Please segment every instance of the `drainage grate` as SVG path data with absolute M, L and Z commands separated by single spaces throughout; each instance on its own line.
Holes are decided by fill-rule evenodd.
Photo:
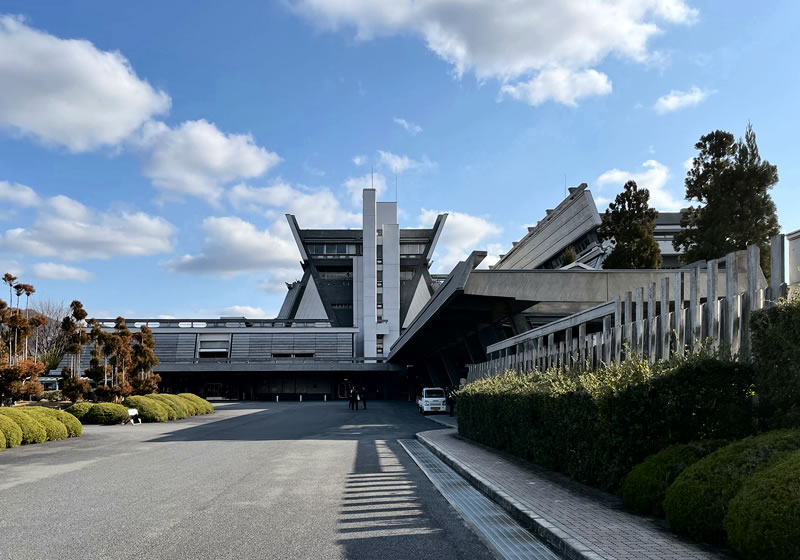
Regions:
M 521 526 L 498 505 L 484 495 L 416 440 L 405 439 L 398 441 L 436 487 L 448 501 L 473 528 L 502 558 L 509 559 L 542 560 L 557 560 L 561 558 L 528 531 Z

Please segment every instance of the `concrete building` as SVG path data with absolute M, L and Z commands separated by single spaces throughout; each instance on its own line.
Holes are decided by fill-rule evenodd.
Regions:
M 577 261 L 570 266 L 600 270 L 606 255 L 614 248 L 611 242 L 602 243 L 596 232 L 603 221 L 586 183 L 579 186 L 570 188 L 568 196 L 553 209 L 548 209 L 545 216 L 534 226 L 528 228 L 528 233 L 520 240 L 512 244 L 512 248 L 499 259 L 491 268 L 496 270 L 547 269 L 562 269 L 564 251 L 569 247 L 573 247 L 577 254 Z M 656 222 L 655 236 L 662 253 L 662 268 L 679 268 L 678 253 L 672 246 L 672 239 L 680 230 L 681 212 L 659 212 Z
M 407 393 L 405 367 L 386 362 L 389 349 L 430 299 L 442 278 L 434 279 L 429 272 L 432 256 L 447 216 L 439 215 L 430 229 L 399 229 L 396 202 L 377 202 L 375 189 L 363 190 L 363 229 L 301 229 L 294 215 L 286 215 L 300 254 L 303 277 L 289 288 L 277 318 L 269 320 L 228 317 L 213 319 L 132 319 L 125 322 L 132 332 L 146 324 L 152 329 L 160 364 L 154 370 L 161 375 L 166 388 L 173 391 L 185 390 L 208 396 L 225 396 L 235 398 L 299 398 L 342 398 L 352 382 L 381 397 Z M 82 372 L 89 366 L 90 348 L 85 346 L 81 360 Z M 113 330 L 114 320 L 99 319 L 105 330 Z M 69 366 L 67 355 L 58 369 Z

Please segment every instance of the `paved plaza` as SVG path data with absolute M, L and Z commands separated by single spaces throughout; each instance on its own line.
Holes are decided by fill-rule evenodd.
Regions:
M 345 402 L 269 403 L 245 402 L 220 405 L 215 414 L 170 423 L 129 426 L 86 426 L 83 438 L 10 449 L 0 454 L 0 558 L 7 559 L 193 559 L 294 558 L 310 559 L 379 558 L 488 559 L 492 556 L 396 441 L 437 426 L 419 414 L 413 403 L 375 401 L 365 411 L 351 412 Z

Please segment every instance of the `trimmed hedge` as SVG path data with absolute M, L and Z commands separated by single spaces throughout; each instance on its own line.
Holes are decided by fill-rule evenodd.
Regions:
M 467 438 L 530 460 L 550 469 L 563 472 L 577 480 L 609 490 L 617 490 L 632 467 L 648 456 L 672 444 L 704 439 L 737 439 L 754 432 L 752 393 L 753 368 L 748 364 L 698 355 L 650 365 L 637 358 L 589 372 L 552 370 L 519 376 L 513 372 L 471 383 L 458 393 L 459 432 Z
M 769 429 L 800 427 L 800 293 L 788 301 L 782 302 L 776 306 L 754 312 L 751 320 L 753 359 L 756 371 L 756 385 L 759 398 L 759 409 L 762 422 Z
M 212 404 L 205 399 L 194 394 L 190 393 L 181 393 L 176 396 L 192 401 L 196 406 L 197 406 L 200 414 L 209 414 L 214 412 L 214 408 Z
M 40 413 L 50 417 L 58 421 L 64 425 L 67 431 L 68 437 L 80 437 L 82 434 L 82 426 L 79 420 L 71 414 L 61 410 L 44 407 L 32 407 L 41 412 Z
M 166 406 L 154 399 L 150 399 L 143 396 L 129 396 L 124 400 L 122 404 L 127 407 L 137 409 L 143 422 L 166 422 L 168 419 L 168 414 Z
M 154 394 L 150 394 L 143 397 L 155 403 L 160 405 L 164 408 L 168 415 L 168 421 L 172 421 L 177 419 L 177 414 L 175 408 L 167 403 L 163 401 Z
M 625 505 L 636 512 L 660 517 L 664 517 L 663 502 L 668 488 L 682 471 L 703 457 L 727 444 L 725 440 L 712 440 L 672 445 L 654 455 L 649 456 L 645 460 L 630 471 L 624 480 L 622 488 L 622 498 Z
M 117 424 L 121 424 L 129 418 L 127 408 L 119 404 L 107 403 L 98 403 L 93 405 L 83 418 L 82 422 L 88 424 L 101 424 L 106 425 Z
M 190 400 L 180 396 L 176 395 L 164 395 L 168 397 L 175 397 L 187 410 L 190 416 L 195 416 L 201 413 L 198 405 L 194 402 Z
M 723 523 L 730 502 L 740 490 L 745 480 L 760 470 L 773 464 L 791 452 L 800 449 L 800 430 L 780 430 L 746 438 L 719 449 L 687 468 L 668 489 L 664 503 L 664 509 L 670 525 L 676 532 L 701 540 L 716 543 L 725 543 Z
M 15 448 L 22 444 L 23 434 L 21 429 L 14 420 L 1 414 L 0 416 L 0 433 L 3 437 L 0 438 L 4 443 L 4 448 Z
M 94 406 L 93 403 L 87 402 L 82 402 L 71 405 L 64 411 L 72 415 L 82 422 L 84 417 L 88 412 Z
M 27 406 L 20 408 L 23 412 L 36 419 L 46 430 L 48 441 L 58 441 L 66 439 L 69 436 L 65 425 L 57 419 L 42 412 L 42 407 Z
M 22 434 L 22 444 L 27 444 L 42 443 L 47 441 L 47 432 L 44 426 L 35 418 L 25 413 L 18 409 L 10 408 L 0 408 L 0 414 L 12 419 L 18 426 L 21 430 Z
M 171 408 L 174 412 L 177 420 L 184 419 L 190 416 L 189 410 L 183 401 L 173 395 L 159 394 L 148 395 L 148 397 L 155 399 Z
M 768 558 L 774 560 L 791 560 L 800 558 L 800 451 L 793 453 L 773 466 L 759 471 L 744 482 L 740 491 L 729 504 L 728 511 L 723 523 L 731 547 L 747 560 L 758 560 Z

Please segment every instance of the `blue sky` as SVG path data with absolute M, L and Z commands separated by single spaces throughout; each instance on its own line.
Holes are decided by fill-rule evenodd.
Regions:
M 438 212 L 451 212 L 433 267 L 446 272 L 473 248 L 501 254 L 564 195 L 564 186 L 588 182 L 602 210 L 629 177 L 650 189 L 657 209 L 682 207 L 684 166 L 700 136 L 718 128 L 742 135 L 748 120 L 753 122 L 762 156 L 778 166 L 781 181 L 772 192 L 784 233 L 800 228 L 800 167 L 797 156 L 798 91 L 796 26 L 800 8 L 795 2 L 717 2 L 688 0 L 526 1 L 404 0 L 304 0 L 276 2 L 179 2 L 6 2 L 0 4 L 0 183 L 0 267 L 37 286 L 37 297 L 68 301 L 78 298 L 93 316 L 274 316 L 283 298 L 284 282 L 300 277 L 299 257 L 282 215 L 295 212 L 302 227 L 358 226 L 360 211 L 353 194 L 368 183 L 371 167 L 384 200 L 393 199 L 395 169 L 403 227 L 429 226 Z

